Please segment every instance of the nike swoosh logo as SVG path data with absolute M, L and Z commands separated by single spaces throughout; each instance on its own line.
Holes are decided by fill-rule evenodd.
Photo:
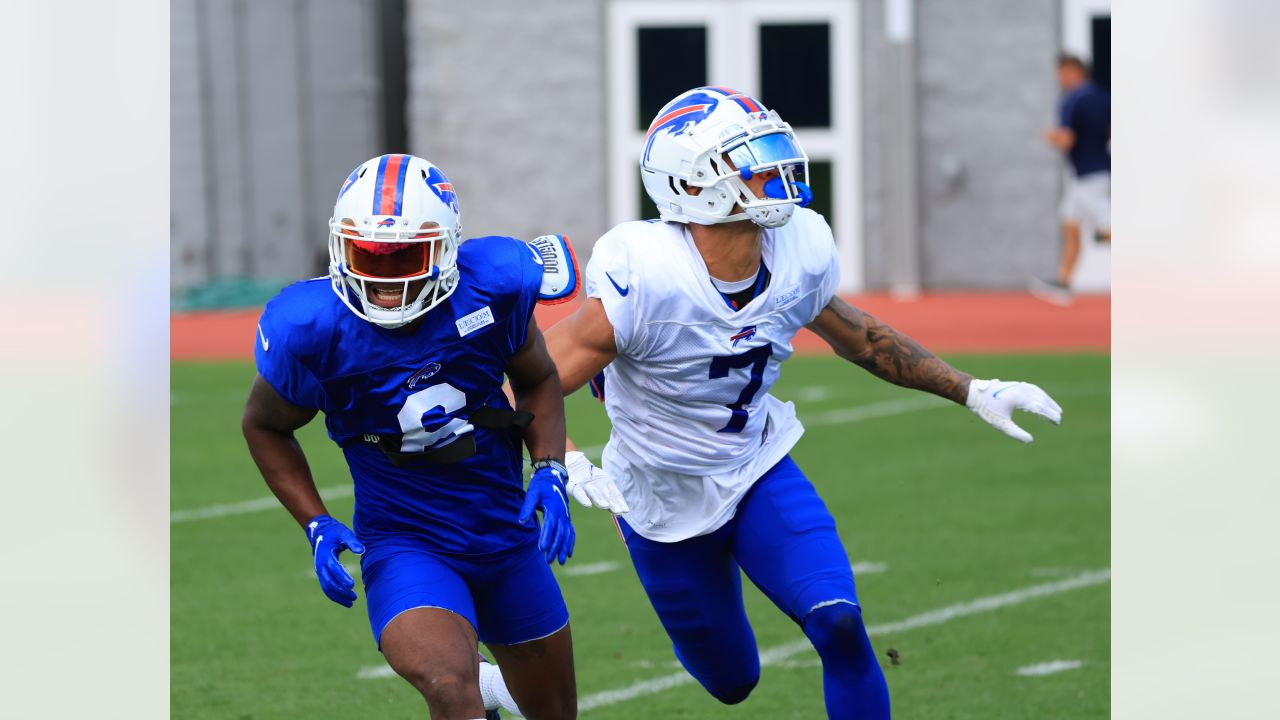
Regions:
M 999 394 L 1014 386 L 1008 385 L 998 390 L 992 394 L 992 399 L 997 398 Z
M 559 487 L 553 485 L 553 489 L 561 500 L 565 507 L 566 511 L 568 510 L 567 502 L 560 490 Z
M 620 296 L 625 297 L 629 292 L 629 287 L 622 287 L 606 272 L 606 276 L 613 285 L 620 295 Z
M 259 323 L 258 328 L 258 332 L 260 336 L 261 342 L 264 352 L 269 351 L 269 340 L 265 337 Z

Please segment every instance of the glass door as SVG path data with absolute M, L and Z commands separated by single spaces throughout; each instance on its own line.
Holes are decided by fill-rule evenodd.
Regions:
M 863 286 L 861 229 L 860 136 L 857 109 L 859 79 L 858 64 L 857 4 L 846 0 L 805 0 L 783 4 L 754 1 L 703 0 L 692 2 L 617 0 L 609 4 L 608 69 L 609 216 L 612 223 L 658 215 L 639 181 L 638 160 L 646 128 L 663 104 L 684 90 L 703 85 L 729 86 L 758 98 L 792 124 L 810 159 L 811 184 L 816 197 L 811 207 L 825 216 L 833 228 L 842 263 L 842 290 L 855 291 Z

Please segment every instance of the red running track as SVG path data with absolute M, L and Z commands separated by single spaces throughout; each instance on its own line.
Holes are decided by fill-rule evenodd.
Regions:
M 905 333 L 935 352 L 954 353 L 1054 352 L 1084 351 L 1110 352 L 1110 295 L 1079 295 L 1069 307 L 1054 306 L 1019 292 L 931 292 L 910 300 L 896 300 L 885 294 L 866 294 L 846 297 L 851 303 Z M 261 309 L 197 312 L 171 315 L 171 360 L 250 359 L 256 336 L 256 325 Z M 577 308 L 578 301 L 555 306 L 539 306 L 536 313 L 540 326 L 545 329 Z M 807 330 L 800 333 L 793 342 L 798 353 L 831 352 L 823 342 Z

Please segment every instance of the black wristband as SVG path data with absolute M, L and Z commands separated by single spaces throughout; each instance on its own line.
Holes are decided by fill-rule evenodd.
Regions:
M 543 458 L 532 461 L 531 466 L 534 472 L 543 468 L 549 468 L 559 472 L 563 480 L 567 482 L 569 476 L 569 472 L 563 463 L 551 458 Z

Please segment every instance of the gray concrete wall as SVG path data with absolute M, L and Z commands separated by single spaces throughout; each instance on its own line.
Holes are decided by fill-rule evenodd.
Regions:
M 503 234 L 526 238 L 550 232 L 565 232 L 583 252 L 606 230 L 603 2 L 599 0 L 566 0 L 558 2 L 509 0 L 461 3 L 409 0 L 409 133 L 412 150 L 442 167 L 459 193 L 465 235 Z
M 171 289 L 181 289 L 215 278 L 242 276 L 276 279 L 302 278 L 322 273 L 327 262 L 327 221 L 339 184 L 356 164 L 381 152 L 376 58 L 373 52 L 376 0 L 172 0 L 171 15 Z
M 375 50 L 377 0 L 173 0 L 172 6 L 172 285 L 177 288 L 225 276 L 300 277 L 323 271 L 326 221 L 336 188 L 349 169 L 368 157 L 401 148 L 381 148 L 379 80 Z M 531 235 L 567 232 L 585 261 L 594 240 L 606 229 L 605 0 L 494 0 L 461 4 L 407 0 L 409 150 L 439 164 L 456 184 L 461 198 L 465 234 Z M 1057 254 L 1056 208 L 1060 162 L 1041 141 L 1041 130 L 1052 122 L 1057 93 L 1052 69 L 1058 43 L 1057 0 L 917 0 L 915 24 L 919 150 L 920 273 L 925 287 L 1021 288 L 1030 274 L 1048 272 Z M 886 144 L 892 131 L 883 109 L 891 91 L 885 73 L 884 0 L 860 0 L 863 231 L 867 288 L 884 288 L 890 277 Z
M 983 0 L 963 3 L 952 0 L 918 0 L 917 19 L 920 126 L 922 271 L 925 287 L 1023 288 L 1032 273 L 1048 274 L 1059 251 L 1055 209 L 1059 199 L 1059 157 L 1042 140 L 1042 130 L 1053 123 L 1057 94 L 1055 58 L 1059 45 L 1056 0 Z

